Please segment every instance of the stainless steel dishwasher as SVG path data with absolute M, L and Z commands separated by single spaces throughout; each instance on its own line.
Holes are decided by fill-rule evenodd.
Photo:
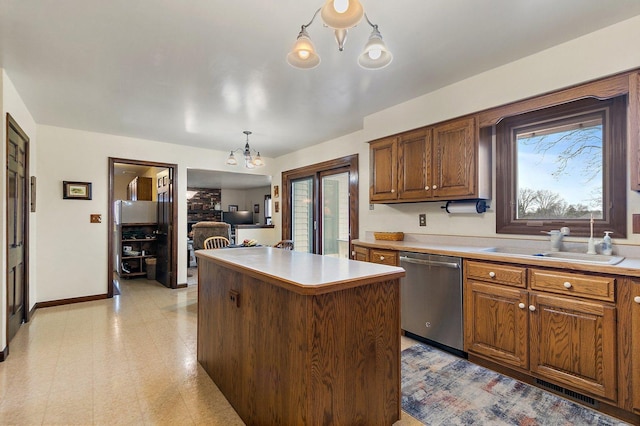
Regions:
M 407 336 L 430 343 L 456 354 L 464 356 L 463 347 L 462 272 L 462 259 L 457 257 L 408 252 L 400 252 L 400 264 L 406 271 L 406 276 L 401 279 L 401 326 Z

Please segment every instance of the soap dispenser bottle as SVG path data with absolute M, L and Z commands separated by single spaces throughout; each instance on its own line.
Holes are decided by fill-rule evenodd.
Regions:
M 611 231 L 604 231 L 605 235 L 603 239 L 601 247 L 601 251 L 603 255 L 612 255 L 612 241 L 610 236 L 608 235 L 613 232 Z

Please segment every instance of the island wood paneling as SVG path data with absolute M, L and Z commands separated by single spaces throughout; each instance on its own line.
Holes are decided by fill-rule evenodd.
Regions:
M 252 425 L 393 424 L 400 417 L 400 347 L 399 279 L 384 281 L 322 294 L 308 295 L 297 293 L 225 267 L 205 257 L 199 258 L 198 337 L 198 360 L 245 422 Z

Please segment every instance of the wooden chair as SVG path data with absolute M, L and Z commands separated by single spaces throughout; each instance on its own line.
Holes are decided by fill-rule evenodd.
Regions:
M 223 248 L 229 246 L 230 242 L 226 237 L 218 236 L 213 236 L 215 237 L 210 237 L 205 240 L 204 243 L 204 248 L 207 249 L 216 249 Z
M 293 240 L 281 240 L 272 247 L 277 248 L 279 248 L 287 250 L 294 250 L 294 244 Z

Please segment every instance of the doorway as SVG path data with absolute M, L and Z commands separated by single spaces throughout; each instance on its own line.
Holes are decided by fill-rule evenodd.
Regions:
M 29 138 L 12 117 L 7 112 L 6 121 L 7 130 L 6 175 L 6 197 L 7 235 L 6 239 L 7 259 L 6 271 L 7 299 L 7 325 L 6 329 L 7 343 L 6 348 L 0 351 L 0 361 L 4 360 L 8 352 L 9 343 L 18 331 L 22 323 L 29 320 L 28 299 L 29 277 L 28 271 L 29 229 L 29 213 L 27 187 L 27 182 L 29 174 Z
M 177 226 L 177 209 L 175 205 L 177 168 L 176 164 L 135 160 L 109 157 L 109 210 L 108 267 L 110 272 L 108 282 L 108 297 L 112 297 L 117 292 L 116 275 L 131 278 L 143 276 L 151 277 L 168 288 L 178 288 L 177 277 Z M 138 209 L 130 204 L 145 204 L 152 203 L 154 218 L 153 227 L 149 226 L 148 219 L 141 222 L 136 219 L 122 219 L 122 206 Z M 139 195 L 145 191 L 137 184 L 146 180 L 155 196 L 142 201 Z M 123 178 L 120 174 L 137 169 L 147 170 L 144 176 L 137 176 L 137 172 L 133 172 L 127 177 Z M 125 191 L 121 188 L 122 184 L 116 181 L 131 180 Z M 154 274 L 149 273 L 152 266 Z M 147 211 L 149 206 L 143 206 Z M 126 259 L 126 264 L 121 263 Z

